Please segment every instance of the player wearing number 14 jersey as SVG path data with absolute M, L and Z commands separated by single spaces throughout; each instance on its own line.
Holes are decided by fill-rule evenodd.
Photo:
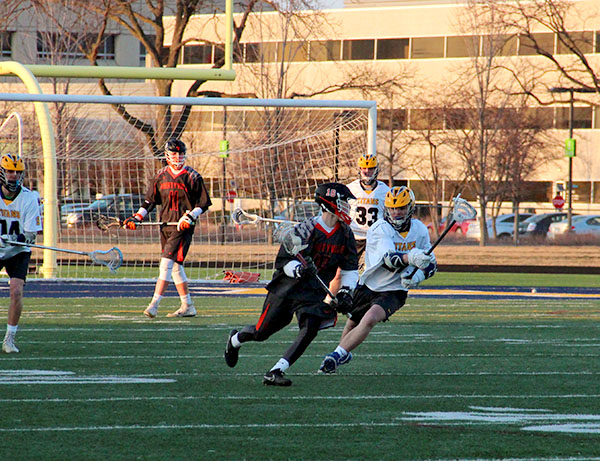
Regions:
M 359 174 L 359 178 L 349 184 L 348 187 L 356 198 L 352 203 L 352 217 L 351 228 L 354 234 L 358 253 L 360 260 L 365 248 L 367 231 L 377 220 L 382 218 L 385 210 L 385 202 L 386 194 L 390 189 L 386 184 L 381 181 L 377 180 L 379 169 L 376 156 L 368 154 L 364 154 L 358 159 Z

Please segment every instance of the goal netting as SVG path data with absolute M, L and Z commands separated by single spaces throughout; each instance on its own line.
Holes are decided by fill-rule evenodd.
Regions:
M 231 218 L 231 212 L 238 207 L 266 218 L 301 219 L 315 210 L 310 204 L 317 184 L 328 181 L 347 182 L 356 178 L 358 157 L 367 150 L 368 111 L 362 108 L 247 106 L 192 106 L 139 104 L 122 105 L 117 112 L 112 105 L 92 103 L 50 103 L 56 149 L 58 204 L 59 209 L 57 223 L 44 223 L 45 228 L 56 225 L 58 239 L 57 246 L 83 251 L 102 250 L 117 246 L 122 250 L 124 261 L 116 277 L 155 278 L 160 257 L 159 226 L 143 226 L 132 232 L 117 227 L 100 229 L 96 224 L 99 215 L 126 218 L 137 210 L 152 177 L 163 164 L 160 150 L 164 144 L 166 127 L 174 127 L 183 116 L 187 124 L 180 137 L 188 147 L 186 162 L 203 176 L 214 205 L 198 221 L 192 245 L 185 264 L 187 274 L 192 279 L 222 279 L 227 270 L 260 273 L 261 280 L 269 278 L 278 246 L 273 237 L 277 224 L 263 223 L 238 225 Z M 25 185 L 42 193 L 44 177 L 42 149 L 32 103 L 4 101 L 4 118 L 12 111 L 18 111 L 23 117 L 23 155 L 26 165 Z M 108 272 L 86 264 L 85 258 L 60 254 L 58 258 L 57 278 L 112 276 Z M 0 133 L 0 152 L 15 150 L 16 130 L 4 128 Z M 41 251 L 34 249 L 32 260 L 41 266 Z M 158 216 L 154 212 L 148 219 L 155 222 Z

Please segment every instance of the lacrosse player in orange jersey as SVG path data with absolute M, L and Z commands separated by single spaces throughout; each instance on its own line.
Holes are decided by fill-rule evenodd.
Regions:
M 18 353 L 19 351 L 15 343 L 15 338 L 23 306 L 23 291 L 31 255 L 31 249 L 25 246 L 10 245 L 10 241 L 33 244 L 36 238 L 36 234 L 42 230 L 39 198 L 38 194 L 22 186 L 25 169 L 24 163 L 20 156 L 12 154 L 4 154 L 0 159 L 0 269 L 5 268 L 9 277 L 10 289 L 10 302 L 8 310 L 7 330 L 2 345 L 2 350 L 7 353 Z
M 385 201 L 385 219 L 377 221 L 368 231 L 364 272 L 353 295 L 351 310 L 347 311 L 348 319 L 342 333 L 340 342 L 336 349 L 325 357 L 319 369 L 321 373 L 334 373 L 338 366 L 348 363 L 352 358 L 351 351 L 363 342 L 377 323 L 386 321 L 405 304 L 409 289 L 417 286 L 424 280 L 433 276 L 437 268 L 435 255 L 426 253 L 431 247 L 428 229 L 421 221 L 412 218 L 416 206 L 414 193 L 406 186 L 394 187 L 387 193 Z
M 192 241 L 196 221 L 200 215 L 208 210 L 212 203 L 201 175 L 189 166 L 185 166 L 186 145 L 176 138 L 171 138 L 165 145 L 165 157 L 167 166 L 158 171 L 149 188 L 142 206 L 134 215 L 124 221 L 123 225 L 126 229 L 135 230 L 137 226 L 157 205 L 161 205 L 160 218 L 161 222 L 178 222 L 177 226 L 162 225 L 160 230 L 162 255 L 159 268 L 159 275 L 152 300 L 143 314 L 154 319 L 157 315 L 159 304 L 170 282 L 174 282 L 181 300 L 181 307 L 174 312 L 168 313 L 167 317 L 192 317 L 196 315 L 196 310 L 189 293 L 188 281 L 183 266 L 184 261 Z

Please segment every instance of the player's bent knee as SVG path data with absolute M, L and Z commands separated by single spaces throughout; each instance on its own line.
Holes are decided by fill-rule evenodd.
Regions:
M 173 269 L 174 261 L 167 258 L 161 258 L 159 268 L 159 279 L 169 282 L 173 281 L 172 275 Z
M 186 274 L 182 265 L 177 263 L 173 265 L 172 273 L 172 277 L 175 284 L 178 285 L 185 283 L 188 281 Z

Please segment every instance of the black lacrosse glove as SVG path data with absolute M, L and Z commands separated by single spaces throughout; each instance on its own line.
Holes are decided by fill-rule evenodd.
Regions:
M 314 262 L 310 256 L 304 258 L 306 264 L 301 264 L 296 267 L 294 271 L 294 278 L 301 278 L 307 275 L 316 275 L 318 270 Z
M 348 287 L 343 285 L 338 291 L 336 298 L 332 303 L 332 307 L 341 314 L 347 314 L 352 308 L 352 299 L 353 301 L 352 290 Z
M 123 228 L 130 230 L 136 230 L 137 226 L 142 220 L 141 216 L 137 213 L 123 221 Z

